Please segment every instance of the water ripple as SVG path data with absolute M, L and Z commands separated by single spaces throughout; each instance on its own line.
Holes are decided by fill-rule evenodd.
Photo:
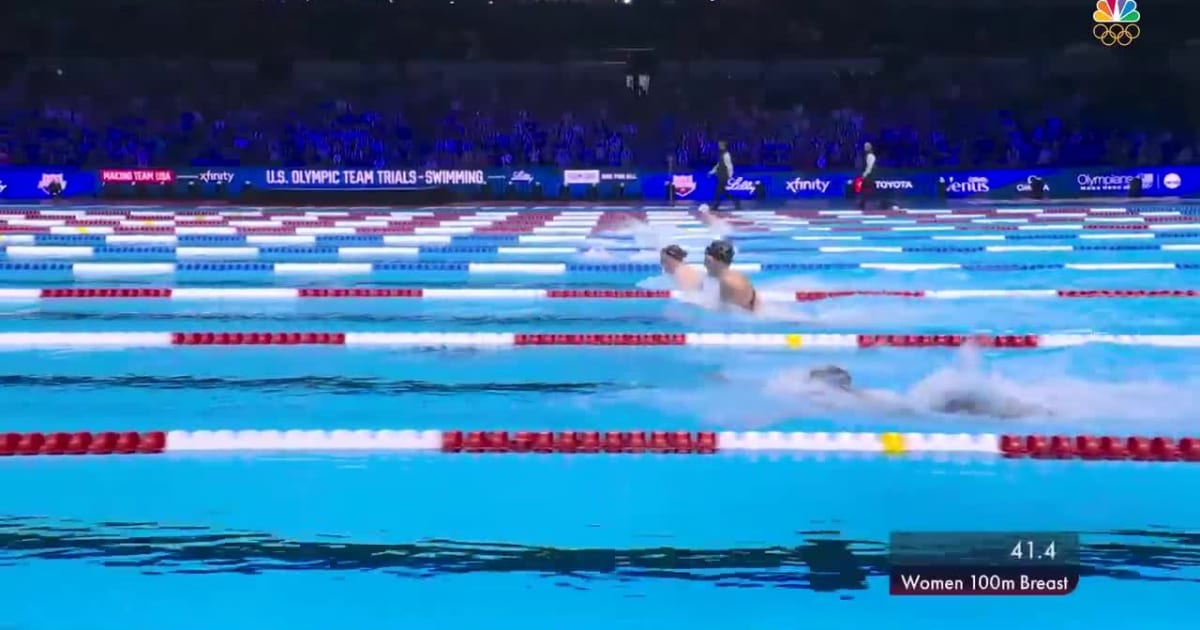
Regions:
M 297 390 L 343 395 L 364 394 L 430 394 L 434 395 L 532 393 L 581 394 L 638 389 L 639 385 L 610 382 L 481 382 L 447 383 L 418 380 L 398 380 L 374 378 L 328 377 L 227 378 L 217 377 L 123 375 L 107 377 L 89 376 L 21 375 L 0 375 L 0 387 L 25 387 L 110 390 L 116 388 L 151 390 L 227 390 L 270 392 Z
M 291 540 L 261 532 L 223 532 L 187 527 L 167 527 L 146 523 L 103 523 L 92 526 L 61 526 L 36 517 L 0 517 L 0 564 L 70 559 L 96 561 L 106 566 L 137 568 L 148 574 L 258 574 L 280 571 L 376 571 L 407 578 L 427 579 L 443 575 L 482 573 L 532 573 L 556 580 L 556 584 L 579 590 L 593 580 L 682 580 L 738 588 L 787 588 L 826 592 L 864 590 L 869 578 L 886 576 L 888 569 L 887 544 L 879 541 L 836 538 L 834 532 L 796 532 L 803 542 L 797 545 L 751 546 L 705 549 L 690 549 L 666 546 L 633 548 L 567 548 L 431 539 L 409 544 L 358 543 L 343 539 L 333 542 Z M 1122 579 L 1200 583 L 1199 577 L 1181 575 L 1182 570 L 1200 568 L 1200 534 L 1139 530 L 1120 530 L 1086 535 L 1081 554 L 1081 575 Z

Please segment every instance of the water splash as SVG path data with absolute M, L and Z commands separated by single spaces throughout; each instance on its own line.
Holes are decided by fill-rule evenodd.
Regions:
M 823 363 L 785 364 L 774 358 L 746 355 L 747 361 L 731 367 L 704 366 L 698 371 L 695 387 L 685 390 L 646 392 L 630 394 L 653 404 L 692 414 L 715 428 L 752 430 L 782 427 L 812 430 L 855 430 L 885 426 L 905 430 L 948 431 L 1106 431 L 1122 433 L 1155 429 L 1171 432 L 1194 432 L 1196 409 L 1200 408 L 1200 367 L 1172 371 L 1179 378 L 1169 381 L 1140 372 L 1139 368 L 1110 367 L 1099 374 L 1094 366 L 1070 366 L 1066 360 L 1048 355 L 1031 355 L 1016 360 L 985 357 L 967 347 L 951 363 L 927 369 L 914 382 L 912 361 L 853 361 L 843 362 L 853 374 L 861 395 L 836 390 L 810 380 L 807 372 Z M 999 416 L 965 415 L 939 412 L 947 399 L 968 395 L 997 409 Z

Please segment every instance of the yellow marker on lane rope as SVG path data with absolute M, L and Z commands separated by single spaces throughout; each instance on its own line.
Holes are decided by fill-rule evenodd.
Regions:
M 883 452 L 889 454 L 902 454 L 906 452 L 906 449 L 903 436 L 901 434 L 893 432 L 883 433 L 881 437 Z
M 785 343 L 789 348 L 796 349 L 800 348 L 803 344 L 803 336 L 799 334 L 787 334 L 785 337 Z

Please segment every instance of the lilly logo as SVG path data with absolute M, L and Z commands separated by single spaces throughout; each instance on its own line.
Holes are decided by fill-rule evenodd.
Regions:
M 1093 36 L 1106 47 L 1119 46 L 1128 46 L 1140 36 L 1140 13 L 1137 9 L 1137 0 L 1098 0 L 1093 15 Z
M 59 192 L 65 191 L 67 187 L 67 181 L 62 173 L 54 174 L 43 173 L 36 188 L 48 194 L 52 194 L 49 189 L 56 184 Z
M 726 187 L 727 191 L 737 191 L 753 193 L 757 190 L 759 182 L 745 179 L 744 177 L 736 176 L 731 178 Z
M 1162 183 L 1164 187 L 1170 190 L 1178 189 L 1182 183 L 1180 175 L 1173 172 L 1166 174 L 1163 178 Z
M 673 175 L 671 181 L 671 185 L 675 192 L 676 196 L 681 197 L 686 197 L 693 193 L 697 187 L 695 181 L 694 176 L 690 175 Z
M 818 178 L 811 180 L 807 180 L 800 178 L 795 178 L 785 183 L 786 188 L 790 193 L 795 194 L 803 192 L 816 192 L 822 194 L 826 193 L 832 181 Z
M 509 181 L 514 183 L 521 182 L 533 182 L 534 178 L 531 173 L 521 170 L 519 170 L 512 173 Z

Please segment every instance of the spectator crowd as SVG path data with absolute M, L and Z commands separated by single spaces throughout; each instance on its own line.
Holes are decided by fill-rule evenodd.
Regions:
M 669 158 L 681 167 L 708 168 L 716 161 L 716 141 L 727 140 L 737 163 L 784 169 L 834 169 L 857 165 L 863 141 L 873 141 L 882 165 L 911 168 L 1184 164 L 1200 159 L 1195 88 L 1136 65 L 1122 71 L 1070 76 L 983 70 L 912 73 L 917 58 L 870 47 L 872 41 L 894 42 L 882 19 L 846 33 L 828 33 L 793 16 L 774 28 L 747 31 L 741 52 L 767 67 L 769 52 L 788 44 L 811 55 L 829 48 L 826 42 L 852 41 L 853 47 L 893 61 L 886 69 L 780 76 L 697 77 L 686 72 L 652 71 L 651 88 L 643 94 L 627 88 L 621 63 L 609 75 L 574 74 L 555 65 L 530 75 L 461 79 L 429 72 L 386 81 L 226 75 L 210 63 L 175 65 L 134 64 L 104 71 L 34 62 L 0 76 L 0 164 L 84 166 L 400 166 L 454 168 L 555 166 L 662 167 Z M 457 21 L 447 4 L 436 17 L 458 26 L 420 38 L 420 22 L 404 23 L 425 50 L 472 59 L 512 56 L 521 46 L 486 28 L 488 16 L 478 11 L 474 22 Z M 703 52 L 705 38 L 733 28 L 730 20 L 699 13 L 695 19 L 673 29 L 641 18 L 628 31 L 656 41 L 667 51 Z M 33 4 L 14 19 L 25 26 L 23 47 L 71 46 L 103 36 L 82 28 L 89 8 L 82 4 L 71 20 L 46 21 Z M 272 11 L 272 30 L 315 27 L 313 17 L 260 2 L 257 11 Z M 116 16 L 148 28 L 169 23 L 158 13 L 178 6 L 147 3 L 145 11 Z M 987 29 L 951 41 L 972 55 L 991 46 Z M 139 39 L 138 46 L 167 46 L 185 37 L 182 21 L 159 30 L 175 36 Z M 546 27 L 513 9 L 495 15 L 531 32 Z M 355 52 L 379 50 L 389 39 L 365 28 Z M 341 16 L 379 24 L 380 7 Z M 546 35 L 530 50 L 568 54 Z M 953 33 L 956 22 L 931 20 L 927 28 Z M 589 29 L 590 59 L 606 54 Z M 266 15 L 230 24 L 230 28 L 254 28 Z M 221 41 L 255 42 L 251 32 Z M 620 6 L 596 14 L 621 19 Z M 739 48 L 714 45 L 721 54 L 738 54 Z M 538 16 L 558 14 L 537 6 Z

